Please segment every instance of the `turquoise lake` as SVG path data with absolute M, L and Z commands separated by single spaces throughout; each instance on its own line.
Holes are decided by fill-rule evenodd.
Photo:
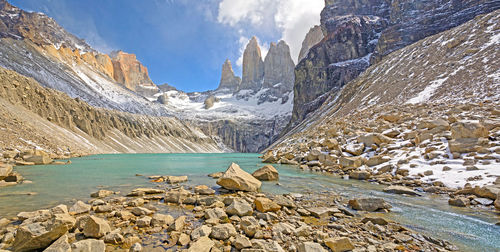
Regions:
M 233 162 L 238 163 L 245 171 L 252 172 L 263 165 L 257 154 L 226 153 L 228 154 L 121 154 L 99 155 L 71 159 L 72 165 L 61 165 L 14 167 L 27 179 L 34 182 L 30 184 L 23 184 L 11 187 L 0 188 L 0 218 L 12 216 L 21 211 L 30 211 L 54 206 L 61 203 L 69 204 L 77 199 L 89 199 L 90 193 L 100 189 L 107 189 L 126 193 L 134 188 L 144 186 L 154 186 L 146 177 L 152 175 L 186 175 L 190 178 L 186 185 L 205 184 L 216 188 L 215 180 L 207 176 L 207 174 L 224 170 Z M 383 186 L 360 181 L 344 180 L 327 174 L 302 171 L 295 166 L 275 165 L 280 173 L 280 182 L 263 182 L 262 191 L 270 193 L 285 193 L 294 192 L 299 193 L 308 191 L 319 192 L 334 192 L 349 198 L 356 197 L 380 197 L 386 199 L 393 207 L 392 212 L 384 215 L 388 219 L 395 220 L 412 229 L 438 238 L 445 239 L 456 245 L 463 251 L 500 251 L 500 226 L 493 225 L 500 220 L 498 215 L 490 211 L 481 211 L 473 209 L 463 209 L 449 206 L 445 197 L 427 195 L 423 197 L 412 197 L 382 193 Z M 30 192 L 35 192 L 35 195 L 25 195 Z M 140 174 L 145 176 L 135 176 Z

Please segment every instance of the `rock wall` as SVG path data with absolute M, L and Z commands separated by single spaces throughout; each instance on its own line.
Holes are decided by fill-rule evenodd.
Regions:
M 339 89 L 348 82 L 354 79 L 370 65 L 379 61 L 391 52 L 431 35 L 450 29 L 464 23 L 480 14 L 487 13 L 500 8 L 500 1 L 467 1 L 445 0 L 436 1 L 432 0 L 410 0 L 406 1 L 392 0 L 325 0 L 326 5 L 321 14 L 321 27 L 326 34 L 324 39 L 318 44 L 310 49 L 306 57 L 296 66 L 296 79 L 294 87 L 294 108 L 291 121 L 287 127 L 286 132 L 302 121 L 311 112 L 317 109 L 325 100 L 324 94 L 331 90 Z
M 243 66 L 242 81 L 239 89 L 242 90 L 246 89 L 255 90 L 259 90 L 262 86 L 262 82 L 264 75 L 264 63 L 262 60 L 261 51 L 256 37 L 254 36 L 246 47 L 244 52 L 243 59 Z
M 278 93 L 284 94 L 283 93 L 291 91 L 293 88 L 293 84 L 295 79 L 294 70 L 295 65 L 290 55 L 290 50 L 288 45 L 283 41 L 279 41 L 278 44 L 272 43 L 271 42 L 270 47 L 264 61 L 264 73 L 263 88 L 273 88 L 277 89 Z
M 111 59 L 113 66 L 114 71 L 113 76 L 114 80 L 119 83 L 123 85 L 129 89 L 133 91 L 140 91 L 140 87 L 154 89 L 157 93 L 158 89 L 149 77 L 147 68 L 140 63 L 137 59 L 135 54 L 131 54 L 120 51 L 111 53 Z
M 306 36 L 302 44 L 301 50 L 300 50 L 298 58 L 298 63 L 307 56 L 307 55 L 309 51 L 312 47 L 320 42 L 324 37 L 323 30 L 322 32 L 321 26 L 317 25 L 313 27 L 312 27 L 306 35 Z
M 227 58 L 222 67 L 221 79 L 218 87 L 217 90 L 226 89 L 227 89 L 233 92 L 234 91 L 238 90 L 239 86 L 241 82 L 241 78 L 235 75 L 230 61 L 229 58 L 228 60 Z

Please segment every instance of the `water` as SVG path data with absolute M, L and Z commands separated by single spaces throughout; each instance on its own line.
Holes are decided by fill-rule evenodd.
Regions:
M 252 172 L 262 166 L 257 154 L 244 154 L 232 153 L 230 154 L 132 154 L 98 155 L 72 159 L 72 165 L 53 166 L 29 166 L 16 168 L 25 178 L 34 182 L 33 184 L 24 184 L 0 189 L 0 217 L 12 216 L 21 211 L 29 211 L 51 207 L 60 203 L 69 204 L 77 199 L 88 199 L 90 193 L 102 188 L 117 191 L 127 192 L 134 188 L 142 186 L 152 186 L 145 176 L 154 175 L 188 175 L 190 185 L 204 184 L 216 187 L 215 181 L 206 174 L 225 170 L 231 162 L 237 162 L 245 171 Z M 500 251 L 500 226 L 492 225 L 500 219 L 492 212 L 452 207 L 447 204 L 447 198 L 436 196 L 411 197 L 381 193 L 382 186 L 359 181 L 345 180 L 323 173 L 304 172 L 292 166 L 276 165 L 280 173 L 279 185 L 275 182 L 264 182 L 262 188 L 263 192 L 280 193 L 314 191 L 331 191 L 349 197 L 375 196 L 384 198 L 393 205 L 392 212 L 382 216 L 399 222 L 412 229 L 432 236 L 450 241 L 464 251 Z M 29 192 L 36 192 L 36 195 L 25 195 Z M 140 173 L 144 176 L 135 176 Z

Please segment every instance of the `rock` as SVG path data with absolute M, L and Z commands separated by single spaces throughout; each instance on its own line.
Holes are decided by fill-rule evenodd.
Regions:
M 322 32 L 321 26 L 317 25 L 313 26 L 315 27 L 310 28 L 310 29 L 306 35 L 305 39 L 303 40 L 302 45 L 297 62 L 299 62 L 306 57 L 309 51 L 312 47 L 320 42 L 324 37 L 323 30 Z
M 213 107 L 215 103 L 218 99 L 213 95 L 211 95 L 205 99 L 204 103 L 204 107 L 205 109 L 209 109 Z
M 373 211 L 390 209 L 391 207 L 392 206 L 387 203 L 386 203 L 384 199 L 380 198 L 358 198 L 360 199 L 355 199 L 349 200 L 349 204 L 352 208 L 356 210 L 367 211 L 373 212 Z
M 493 200 L 485 198 L 474 198 L 472 201 L 475 203 L 486 206 L 492 205 L 494 202 Z
M 23 178 L 20 174 L 16 172 L 13 172 L 8 175 L 8 176 L 3 179 L 6 182 L 13 182 L 18 183 L 22 182 Z
M 177 241 L 177 245 L 181 246 L 182 247 L 188 244 L 189 244 L 190 240 L 190 236 L 184 233 L 181 233 Z
M 290 49 L 284 40 L 280 40 L 277 44 L 271 43 L 267 54 L 264 61 L 264 71 L 263 88 L 277 89 L 282 93 L 292 91 L 295 78 L 294 69 L 295 65 L 290 55 Z M 277 86 L 275 85 L 280 84 Z
M 74 243 L 71 245 L 72 251 L 73 252 L 104 252 L 106 248 L 104 241 L 100 240 L 92 239 L 85 239 L 87 240 L 82 240 Z
M 205 212 L 205 218 L 206 220 L 213 219 L 224 220 L 228 218 L 228 217 L 222 208 L 215 207 L 217 208 L 207 209 Z
M 331 249 L 332 251 L 333 252 L 341 252 L 350 251 L 354 249 L 355 249 L 355 247 L 352 243 L 350 239 L 346 237 L 342 237 L 340 238 L 329 238 L 324 240 L 325 245 Z
M 453 139 L 448 142 L 450 152 L 455 153 L 465 153 L 478 151 L 482 146 L 487 146 L 488 142 L 488 140 L 484 138 L 463 138 L 459 139 Z
M 130 247 L 129 252 L 141 252 L 143 249 L 141 244 L 139 243 L 135 243 Z
M 170 203 L 175 203 L 179 204 L 184 202 L 191 194 L 191 192 L 186 190 L 185 189 L 181 187 L 182 188 L 175 189 L 168 191 L 165 195 L 165 202 Z
M 228 168 L 222 177 L 217 180 L 217 184 L 229 190 L 234 190 L 249 191 L 251 192 L 259 190 L 260 186 L 261 186 L 261 182 L 248 173 L 244 171 L 236 164 L 232 163 Z
M 281 209 L 281 206 L 277 204 L 271 200 L 267 198 L 261 197 L 259 197 L 254 200 L 255 208 L 259 211 L 263 213 L 268 212 L 275 212 Z
M 67 235 L 63 235 L 53 243 L 47 248 L 44 250 L 42 251 L 45 252 L 72 252 L 71 246 L 68 241 L 68 237 Z
M 104 198 L 109 196 L 115 193 L 113 191 L 105 190 L 98 190 L 98 191 L 91 194 L 91 197 L 96 198 Z
M 0 180 L 2 180 L 7 177 L 8 177 L 10 173 L 11 175 L 12 170 L 12 166 L 11 165 L 1 164 L 0 165 Z
M 113 52 L 109 55 L 111 59 L 113 67 L 113 77 L 117 83 L 119 83 L 129 89 L 140 93 L 142 86 L 147 87 L 143 89 L 150 89 L 154 90 L 154 93 L 158 92 L 158 88 L 151 80 L 148 75 L 148 69 L 138 61 L 135 54 L 131 54 L 121 51 L 116 51 L 118 52 Z
M 174 222 L 174 218 L 170 215 L 158 214 L 159 213 L 152 215 L 151 225 L 153 226 L 157 226 L 170 225 Z
M 214 178 L 215 179 L 217 179 L 223 176 L 224 174 L 224 172 L 214 172 L 216 173 L 212 173 L 207 176 Z
M 193 240 L 197 240 L 201 237 L 207 236 L 207 237 L 211 234 L 212 228 L 206 225 L 203 225 L 195 229 L 191 232 L 191 239 Z
M 262 181 L 272 181 L 277 180 L 279 179 L 279 175 L 277 170 L 271 165 L 265 165 L 265 166 L 255 171 L 252 175 L 253 176 L 258 179 Z
M 167 230 L 170 231 L 182 231 L 184 229 L 186 218 L 186 216 L 180 216 L 169 226 Z
M 296 209 L 297 207 L 294 201 L 294 200 L 288 198 L 282 195 L 278 195 L 274 197 L 274 202 L 283 207 L 286 207 L 292 209 Z
M 76 220 L 67 214 L 54 214 L 49 220 L 42 222 L 38 222 L 22 223 L 17 230 L 14 242 L 12 246 L 15 251 L 31 251 L 46 248 L 54 241 L 58 239 L 71 229 L 74 227 Z
M 249 216 L 253 214 L 253 209 L 251 205 L 246 201 L 241 199 L 235 199 L 226 209 L 226 213 L 230 215 L 237 215 L 241 217 L 244 216 Z
M 392 142 L 392 139 L 386 136 L 379 133 L 368 133 L 370 134 L 362 135 L 358 136 L 357 141 L 360 143 L 362 143 L 366 146 L 371 146 L 375 144 L 379 146 L 383 143 L 388 143 Z
M 105 235 L 103 239 L 105 243 L 107 243 L 117 245 L 122 244 L 125 240 L 125 239 L 120 233 L 120 229 L 117 229 Z
M 461 207 L 465 207 L 469 205 L 470 203 L 469 199 L 461 197 L 457 197 L 459 198 L 451 198 L 448 200 L 448 204 L 454 206 Z
M 205 185 L 199 185 L 194 188 L 195 189 L 195 193 L 202 195 L 211 195 L 215 194 L 215 190 L 212 189 Z
M 123 210 L 124 211 L 120 211 L 116 212 L 116 216 L 120 218 L 125 221 L 129 220 L 135 216 L 130 212 L 129 211 Z
M 419 193 L 409 188 L 403 186 L 393 185 L 383 189 L 383 191 L 387 193 L 398 194 L 403 194 L 417 196 L 422 196 Z
M 361 180 L 365 180 L 369 179 L 371 175 L 370 172 L 363 170 L 359 171 L 354 171 L 349 174 L 349 178 L 354 179 Z
M 94 211 L 96 213 L 104 213 L 113 211 L 113 206 L 109 205 L 100 205 L 96 207 Z
M 361 166 L 363 162 L 362 157 L 340 157 L 339 162 L 339 164 L 343 167 L 348 167 L 357 168 Z
M 146 208 L 142 207 L 134 207 L 133 209 L 132 207 L 131 213 L 137 216 L 151 215 L 154 212 Z
M 141 228 L 149 227 L 151 224 L 151 222 L 152 218 L 148 216 L 145 216 L 136 220 L 136 225 Z
M 242 66 L 243 70 L 242 77 L 242 81 L 240 85 L 239 90 L 249 89 L 250 90 L 259 90 L 262 86 L 262 82 L 264 75 L 264 63 L 262 60 L 260 48 L 256 37 L 253 37 L 247 45 L 243 54 L 243 62 Z
M 49 154 L 44 154 L 40 155 L 32 155 L 23 157 L 24 161 L 29 162 L 35 163 L 37 165 L 43 165 L 50 164 L 53 160 L 47 155 Z
M 247 236 L 252 237 L 254 236 L 256 232 L 260 229 L 260 225 L 258 221 L 252 216 L 245 216 L 241 218 L 240 226 Z
M 361 155 L 363 152 L 365 147 L 363 143 L 359 143 L 361 144 L 349 144 L 344 146 L 343 150 L 348 153 L 352 155 L 357 156 Z
M 336 213 L 340 213 L 340 210 L 336 208 L 326 207 L 314 207 L 306 209 L 314 216 L 318 218 L 323 218 L 327 217 Z
M 498 193 L 497 198 L 494 203 L 495 209 L 496 207 L 499 211 L 500 209 L 500 193 Z
M 312 242 L 302 242 L 298 247 L 298 252 L 327 252 L 320 244 Z
M 237 234 L 236 230 L 232 224 L 228 223 L 224 224 L 219 224 L 213 227 L 210 236 L 212 238 L 220 240 L 226 240 L 233 236 L 236 236 Z
M 168 94 L 164 93 L 160 95 L 159 95 L 157 99 L 157 103 L 158 102 L 161 104 L 168 104 L 169 98 Z
M 188 176 L 167 176 L 167 181 L 169 184 L 173 184 L 185 182 L 188 180 Z
M 364 217 L 361 222 L 364 223 L 370 222 L 374 224 L 381 225 L 387 225 L 389 222 L 383 218 L 379 217 Z
M 191 244 L 188 250 L 188 252 L 210 252 L 212 248 L 215 244 L 215 242 L 210 239 L 210 238 L 206 236 L 203 236 L 200 238 L 195 242 Z
M 387 162 L 391 160 L 391 158 L 387 156 L 378 155 L 370 157 L 366 162 L 366 165 L 370 167 L 379 165 L 380 164 Z
M 251 242 L 246 236 L 238 235 L 233 243 L 234 247 L 239 250 L 246 248 L 248 248 L 252 247 L 252 243 Z
M 452 124 L 451 129 L 452 137 L 453 139 L 472 138 L 487 138 L 489 134 L 488 130 L 482 125 L 478 122 L 470 121 L 460 121 Z
M 126 195 L 129 196 L 140 196 L 148 194 L 161 194 L 165 193 L 165 190 L 152 188 L 136 188 L 130 193 Z
M 226 89 L 227 89 L 233 92 L 237 90 L 238 90 L 239 86 L 241 82 L 241 78 L 235 76 L 231 63 L 229 59 L 228 60 L 227 58 L 222 67 L 221 79 L 218 87 L 217 90 Z
M 107 233 L 111 232 L 111 229 L 107 221 L 103 219 L 99 218 L 95 216 L 90 216 L 87 220 L 84 226 L 83 232 L 86 237 L 96 238 L 100 238 L 107 234 Z

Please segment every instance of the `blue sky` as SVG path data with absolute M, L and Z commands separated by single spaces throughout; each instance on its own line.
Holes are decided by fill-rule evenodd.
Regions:
M 108 53 L 114 49 L 136 54 L 139 60 L 148 68 L 151 79 L 157 84 L 167 83 L 185 91 L 202 91 L 217 88 L 220 78 L 221 66 L 226 58 L 231 59 L 236 74 L 241 75 L 241 56 L 245 45 L 252 36 L 257 36 L 262 46 L 262 52 L 266 54 L 269 43 L 283 39 L 290 44 L 294 61 L 307 30 L 315 24 L 319 24 L 319 13 L 324 5 L 323 0 L 143 0 L 139 1 L 133 0 L 9 0 L 12 4 L 26 10 L 42 12 L 53 18 L 68 31 L 82 38 L 99 51 Z

